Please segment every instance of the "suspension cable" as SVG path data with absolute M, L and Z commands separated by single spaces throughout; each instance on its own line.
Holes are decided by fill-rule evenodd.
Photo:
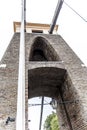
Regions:
M 87 22 L 87 20 L 83 17 L 75 10 L 69 5 L 64 1 L 64 4 L 69 8 L 77 15 L 84 21 Z
M 58 1 L 55 11 L 52 21 L 51 26 L 50 24 L 49 34 L 52 34 L 57 21 L 58 16 L 62 7 L 64 0 L 58 0 Z

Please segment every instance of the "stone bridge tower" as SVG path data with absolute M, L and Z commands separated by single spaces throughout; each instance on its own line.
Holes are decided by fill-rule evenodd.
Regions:
M 57 109 L 58 119 L 59 117 L 60 130 L 87 130 L 87 69 L 82 62 L 68 45 L 63 39 L 60 35 L 52 34 L 45 34 L 41 33 L 45 30 L 39 26 L 43 26 L 46 29 L 50 27 L 47 25 L 42 25 L 38 24 L 38 29 L 33 28 L 32 33 L 26 33 L 25 39 L 26 41 L 25 47 L 26 55 L 25 67 L 26 71 L 26 91 L 25 89 L 26 95 L 25 99 L 26 101 L 26 130 L 28 130 L 28 120 L 27 122 L 28 116 L 28 99 L 34 97 L 41 96 L 45 96 L 49 97 L 54 98 L 59 102 Z M 20 34 L 16 31 L 0 63 L 0 130 L 16 130 L 16 126 L 15 125 L 16 123 L 15 118 L 16 120 L 17 104 L 17 87 L 18 79 L 19 49 Z M 15 27 L 18 24 L 16 23 Z

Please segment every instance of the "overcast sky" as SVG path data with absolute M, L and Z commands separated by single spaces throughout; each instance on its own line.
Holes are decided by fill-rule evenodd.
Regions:
M 58 18 L 57 23 L 59 26 L 58 34 L 60 34 L 68 44 L 70 46 L 86 65 L 87 67 L 87 22 L 85 22 L 70 9 L 64 4 L 63 3 L 62 9 Z M 0 60 L 2 56 L 12 37 L 14 33 L 13 30 L 13 21 L 20 21 L 21 19 L 21 0 L 2 0 L 0 4 Z M 52 20 L 54 13 L 58 0 L 26 0 L 27 4 L 27 9 L 26 7 L 27 13 L 27 22 L 44 23 L 50 24 Z M 87 20 L 87 0 L 64 0 L 83 17 Z

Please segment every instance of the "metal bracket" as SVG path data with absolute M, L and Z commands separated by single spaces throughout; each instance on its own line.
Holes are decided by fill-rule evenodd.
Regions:
M 12 118 L 8 117 L 6 121 L 6 125 L 8 125 L 9 122 L 14 122 L 15 120 L 15 118 Z

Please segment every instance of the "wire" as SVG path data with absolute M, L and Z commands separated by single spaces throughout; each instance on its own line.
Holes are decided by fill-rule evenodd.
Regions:
M 36 106 L 41 106 L 41 104 L 29 104 L 29 107 Z M 44 103 L 46 104 L 42 104 L 45 105 L 50 105 L 50 103 Z
M 48 103 L 45 99 L 43 100 L 47 103 Z
M 80 101 L 78 100 L 71 100 L 73 101 L 68 101 L 60 102 L 62 101 L 57 101 L 58 104 L 67 104 L 78 103 Z M 29 104 L 29 107 L 36 106 L 41 106 L 41 104 Z M 42 105 L 51 105 L 53 103 L 51 102 L 49 103 L 45 103 Z
M 83 17 L 76 11 L 69 5 L 64 1 L 65 5 L 68 7 L 76 14 L 84 21 L 87 22 L 87 20 Z

